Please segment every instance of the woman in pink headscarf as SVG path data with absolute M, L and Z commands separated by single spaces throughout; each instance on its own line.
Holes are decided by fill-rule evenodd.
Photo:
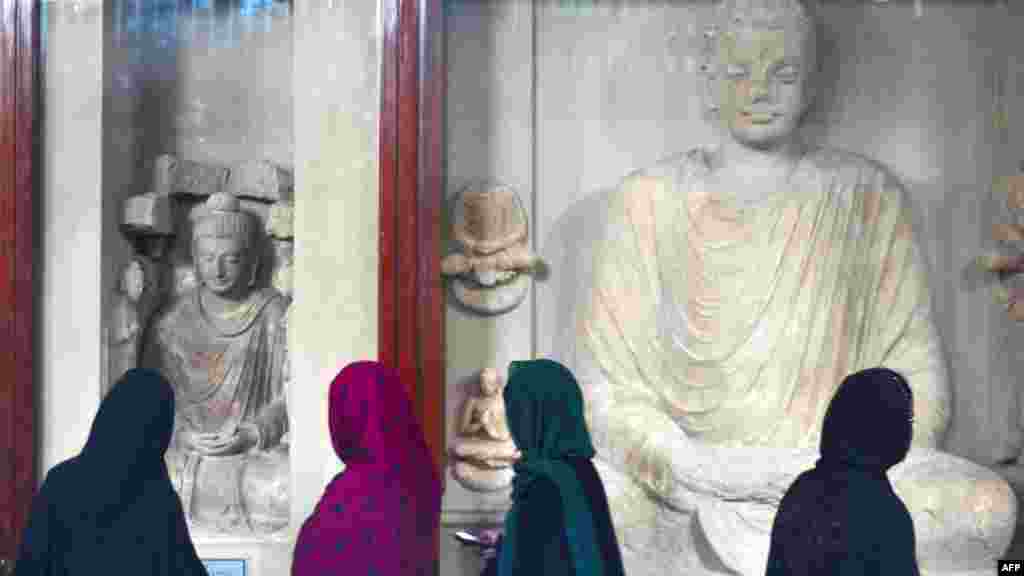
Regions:
M 405 390 L 394 371 L 377 362 L 362 361 L 349 364 L 334 379 L 329 390 L 329 428 L 334 448 L 346 468 L 330 482 L 313 513 L 303 524 L 297 539 L 291 576 L 322 576 L 328 574 L 391 576 L 433 575 L 438 553 L 435 536 L 439 524 L 441 489 L 431 456 Z

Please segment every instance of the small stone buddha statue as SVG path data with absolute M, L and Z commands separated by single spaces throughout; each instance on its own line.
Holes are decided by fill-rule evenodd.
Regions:
M 513 476 L 511 465 L 519 456 L 507 425 L 500 381 L 497 371 L 491 367 L 481 371 L 479 383 L 480 394 L 467 397 L 461 409 L 457 436 L 452 448 L 452 454 L 455 460 L 453 474 L 464 486 L 477 491 L 495 491 L 508 486 Z
M 258 231 L 255 216 L 242 210 L 238 198 L 221 193 L 211 195 L 194 220 L 191 248 L 197 285 L 179 295 L 155 316 L 144 341 L 143 366 L 160 370 L 174 386 L 176 397 L 175 433 L 165 459 L 190 521 L 204 528 L 229 532 L 272 532 L 286 527 L 290 511 L 290 478 L 288 449 L 282 442 L 288 430 L 285 389 L 287 300 L 276 289 L 256 286 L 259 263 Z

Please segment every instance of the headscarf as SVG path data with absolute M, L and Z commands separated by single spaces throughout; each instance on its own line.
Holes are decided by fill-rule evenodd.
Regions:
M 347 365 L 331 383 L 329 393 L 329 428 L 334 449 L 346 468 L 330 482 L 311 516 L 304 523 L 297 539 L 292 570 L 292 576 L 319 576 L 323 574 L 373 574 L 380 576 L 433 575 L 438 552 L 436 538 L 440 515 L 441 488 L 431 455 L 405 389 L 394 371 L 377 362 L 361 361 Z
M 913 418 L 913 397 L 911 388 L 903 376 L 890 369 L 879 367 L 860 371 L 849 376 L 842 383 L 831 401 L 824 418 L 820 444 L 821 464 L 832 466 L 849 466 L 879 473 L 883 473 L 904 459 L 911 445 Z
M 206 573 L 191 541 L 181 503 L 171 484 L 163 458 L 172 437 L 174 418 L 174 395 L 170 384 L 156 371 L 132 368 L 122 376 L 101 403 L 86 443 L 79 455 L 54 467 L 48 474 L 34 502 L 29 524 L 24 533 L 16 569 L 18 576 L 49 574 L 110 574 L 129 573 L 201 575 Z
M 504 392 L 505 409 L 510 433 L 522 456 L 514 465 L 512 505 L 506 517 L 504 535 L 498 560 L 498 576 L 512 576 L 517 557 L 534 554 L 536 550 L 525 549 L 522 543 L 524 531 L 529 531 L 531 527 L 519 524 L 521 511 L 529 500 L 532 486 L 542 478 L 554 483 L 561 501 L 563 525 L 575 574 L 582 576 L 622 576 L 623 568 L 609 518 L 597 517 L 596 510 L 607 516 L 607 502 L 602 488 L 588 490 L 579 477 L 574 461 L 589 460 L 596 454 L 585 422 L 582 393 L 572 373 L 562 365 L 547 358 L 510 363 L 509 380 Z M 614 546 L 615 550 L 603 550 L 602 546 Z
M 771 576 L 828 573 L 846 576 L 884 573 L 918 575 L 912 519 L 905 506 L 893 490 L 886 474 L 889 469 L 904 459 L 912 443 L 913 401 L 911 388 L 903 376 L 890 369 L 878 367 L 860 371 L 845 378 L 830 403 L 824 419 L 820 446 L 821 456 L 814 469 L 801 474 L 787 491 L 781 503 L 772 528 L 767 574 Z

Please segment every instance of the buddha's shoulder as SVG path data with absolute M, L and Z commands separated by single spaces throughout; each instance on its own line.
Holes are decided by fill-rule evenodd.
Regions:
M 284 318 L 287 312 L 289 305 L 289 300 L 280 292 L 273 288 L 264 288 L 260 296 L 265 299 L 265 304 L 263 308 L 263 313 L 267 319 L 277 322 Z
M 842 183 L 866 185 L 883 190 L 894 191 L 899 188 L 898 180 L 890 170 L 876 159 L 857 153 L 837 148 L 823 147 L 816 147 L 808 150 L 805 156 L 805 165 L 819 176 L 832 178 Z M 846 186 L 845 188 L 855 189 L 859 186 Z
M 616 201 L 627 204 L 634 204 L 639 201 L 649 201 L 660 191 L 676 186 L 680 183 L 706 174 L 709 169 L 709 152 L 701 148 L 695 148 L 664 157 L 652 165 L 633 171 L 623 178 L 616 190 Z

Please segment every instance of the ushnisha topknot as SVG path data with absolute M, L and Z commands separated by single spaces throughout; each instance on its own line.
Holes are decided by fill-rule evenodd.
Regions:
M 242 239 L 248 247 L 254 227 L 253 216 L 243 211 L 239 199 L 231 194 L 221 193 L 215 193 L 208 198 L 196 217 L 193 234 L 194 239 L 205 237 L 230 237 Z

